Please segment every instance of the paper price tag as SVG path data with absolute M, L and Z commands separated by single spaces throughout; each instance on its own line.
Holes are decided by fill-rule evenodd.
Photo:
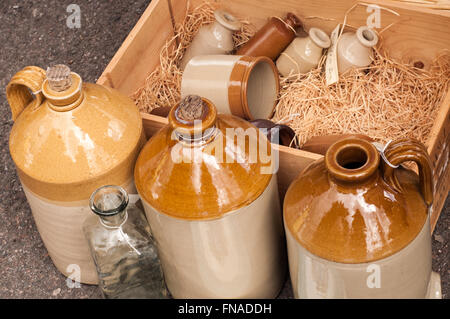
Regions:
M 337 61 L 337 42 L 339 34 L 340 28 L 340 24 L 338 24 L 331 34 L 330 38 L 331 40 L 331 45 L 329 49 L 328 49 L 325 67 L 326 75 L 326 82 L 328 86 L 334 83 L 338 82 L 339 79 Z

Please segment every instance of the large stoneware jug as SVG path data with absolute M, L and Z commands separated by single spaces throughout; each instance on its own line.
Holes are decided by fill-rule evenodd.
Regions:
M 421 143 L 410 139 L 403 139 L 392 142 L 384 150 L 382 160 L 378 149 L 370 142 L 352 136 L 332 144 L 324 158 L 313 163 L 304 170 L 288 189 L 284 203 L 284 218 L 287 239 L 290 273 L 295 296 L 299 298 L 415 298 L 436 297 L 440 295 L 439 276 L 431 272 L 431 241 L 429 208 L 433 199 L 432 171 L 429 157 L 425 148 Z M 419 169 L 419 177 L 411 170 L 399 166 L 408 161 L 416 162 Z
M 85 283 L 97 284 L 97 275 L 82 229 L 82 223 L 89 214 L 89 196 L 97 188 L 106 184 L 122 185 L 129 192 L 134 191 L 133 172 L 134 164 L 139 151 L 145 140 L 142 122 L 138 109 L 129 98 L 112 89 L 95 84 L 83 83 L 81 77 L 62 64 L 47 69 L 47 73 L 39 67 L 27 67 L 15 74 L 8 85 L 6 91 L 14 122 L 9 141 L 10 152 L 29 203 L 39 232 L 51 258 L 58 269 L 64 274 Z
M 218 114 L 211 101 L 189 94 L 177 105 L 172 108 L 169 117 L 169 125 L 163 128 L 149 140 L 138 157 L 135 170 L 136 187 L 143 202 L 148 221 L 157 245 L 167 286 L 174 298 L 272 298 L 277 295 L 285 279 L 285 248 L 276 175 L 272 166 L 272 155 L 267 138 L 249 123 L 232 115 Z

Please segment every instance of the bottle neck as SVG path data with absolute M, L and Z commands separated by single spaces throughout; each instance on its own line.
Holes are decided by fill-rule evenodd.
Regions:
M 126 221 L 127 217 L 128 195 L 124 189 L 119 186 L 107 185 L 98 189 L 91 195 L 90 202 L 90 207 L 93 212 L 98 215 L 103 226 L 115 228 L 119 227 Z

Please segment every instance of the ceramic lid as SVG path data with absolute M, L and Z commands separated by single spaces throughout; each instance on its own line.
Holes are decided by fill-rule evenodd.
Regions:
M 385 258 L 405 247 L 414 239 L 424 226 L 427 216 L 427 205 L 431 203 L 428 191 L 423 191 L 420 186 L 428 183 L 423 181 L 424 176 L 432 177 L 428 168 L 424 168 L 425 173 L 421 175 L 421 183 L 414 172 L 400 167 L 394 170 L 395 182 L 390 181 L 385 171 L 380 168 L 380 157 L 378 151 L 370 142 L 356 138 L 350 138 L 339 141 L 331 146 L 323 159 L 318 160 L 305 169 L 290 186 L 284 199 L 284 215 L 286 227 L 301 245 L 313 254 L 328 260 L 343 263 L 363 263 Z M 404 158 L 412 159 L 413 151 L 403 151 L 398 143 L 390 152 L 391 160 L 395 165 L 399 164 L 396 159 L 406 154 Z M 428 165 L 426 151 L 422 145 L 421 165 Z
M 229 115 L 216 114 L 216 109 L 209 100 L 195 96 L 186 96 L 182 102 L 172 108 L 169 117 L 169 125 L 163 128 L 148 141 L 139 155 L 135 169 L 135 183 L 141 198 L 158 211 L 177 218 L 195 220 L 216 218 L 253 202 L 267 187 L 272 175 L 265 170 L 269 164 L 264 164 L 260 155 L 253 153 L 254 147 L 267 147 L 270 153 L 270 144 L 265 136 L 261 134 L 257 128 L 242 119 Z M 236 133 L 237 138 L 227 134 Z M 193 128 L 197 125 L 197 131 Z
M 95 84 L 83 83 L 79 75 L 61 68 L 58 74 L 46 72 L 49 77 L 42 83 L 43 102 L 38 105 L 31 103 L 23 111 L 15 122 L 10 135 L 9 143 L 11 155 L 19 171 L 34 180 L 51 184 L 72 184 L 94 179 L 114 168 L 130 156 L 139 142 L 143 131 L 142 122 L 138 109 L 130 99 L 117 91 Z

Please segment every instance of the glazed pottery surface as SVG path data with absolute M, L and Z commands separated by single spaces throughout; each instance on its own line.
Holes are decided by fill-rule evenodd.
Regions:
M 181 64 L 181 68 L 183 71 L 186 65 L 192 57 L 200 55 L 227 54 L 234 50 L 233 32 L 239 30 L 241 26 L 240 22 L 232 15 L 222 10 L 217 10 L 214 12 L 215 22 L 209 25 L 202 27 L 194 38 L 184 55 Z
M 324 158 L 313 163 L 304 170 L 288 189 L 284 203 L 284 219 L 287 237 L 291 276 L 296 297 L 393 297 L 422 297 L 426 295 L 431 273 L 431 246 L 428 207 L 432 202 L 432 171 L 429 157 L 424 146 L 417 141 L 406 139 L 393 142 L 386 149 L 384 153 L 391 166 L 384 161 L 380 162 L 378 150 L 369 141 L 351 137 L 334 143 L 328 150 Z M 383 276 L 381 289 L 372 289 L 366 284 L 368 264 L 374 264 Z M 415 173 L 402 167 L 392 168 L 406 161 L 416 161 L 420 172 L 420 182 Z
M 282 224 L 276 178 L 271 170 L 263 171 L 270 165 L 259 156 L 252 159 L 250 147 L 243 146 L 237 141 L 251 130 L 256 134 L 248 134 L 248 145 L 255 145 L 270 150 L 270 143 L 255 127 L 243 120 L 230 115 L 216 115 L 216 111 L 210 100 L 200 99 L 204 102 L 200 118 L 203 137 L 191 140 L 178 134 L 194 134 L 193 122 L 187 122 L 177 115 L 181 112 L 178 104 L 169 113 L 169 124 L 152 137 L 143 149 L 136 162 L 135 175 L 136 186 L 143 201 L 147 217 L 159 250 L 165 278 L 171 294 L 177 298 L 271 298 L 276 296 L 284 280 L 285 268 L 285 255 Z M 227 129 L 238 129 L 237 140 L 232 139 L 226 135 Z M 196 160 L 189 158 L 194 152 Z
M 325 32 L 317 28 L 311 28 L 309 31 L 309 36 L 302 38 L 296 37 L 281 54 L 276 63 L 277 68 L 282 75 L 286 77 L 290 75 L 303 74 L 308 72 L 317 66 L 322 56 L 323 49 L 328 48 L 331 44 L 331 40 Z
M 275 61 L 280 54 L 291 42 L 295 37 L 296 31 L 302 28 L 302 23 L 298 17 L 289 12 L 284 20 L 276 17 L 270 18 L 268 22 L 259 30 L 256 33 L 250 40 L 239 48 L 236 54 L 238 55 L 255 56 L 253 57 L 261 56 L 265 56 Z
M 217 108 L 219 113 L 228 114 L 232 114 L 247 119 L 266 119 L 271 116 L 275 107 L 277 97 L 279 90 L 279 84 L 278 73 L 274 64 L 271 60 L 265 57 L 255 57 L 224 55 L 208 55 L 193 57 L 187 65 L 183 74 L 181 86 L 181 96 L 184 97 L 191 94 L 202 96 L 212 101 Z
M 130 99 L 116 91 L 96 84 L 82 83 L 81 78 L 75 73 L 70 73 L 71 85 L 65 91 L 57 91 L 52 88 L 42 69 L 35 67 L 28 67 L 14 75 L 7 89 L 7 97 L 16 120 L 10 134 L 9 145 L 11 154 L 42 238 L 56 266 L 63 274 L 68 275 L 67 265 L 77 264 L 81 271 L 81 281 L 85 283 L 97 283 L 97 276 L 81 227 L 84 217 L 89 214 L 88 201 L 90 194 L 97 188 L 106 184 L 121 185 L 130 191 L 134 190 L 132 174 L 135 160 L 144 141 L 142 121 L 138 109 Z M 42 90 L 33 101 L 29 88 L 34 92 Z
M 370 65 L 373 60 L 373 47 L 378 43 L 378 36 L 371 28 L 364 26 L 357 29 L 356 33 L 350 32 L 343 33 L 340 38 L 337 47 L 337 52 L 338 70 L 340 74 L 345 72 L 352 67 L 361 68 Z

